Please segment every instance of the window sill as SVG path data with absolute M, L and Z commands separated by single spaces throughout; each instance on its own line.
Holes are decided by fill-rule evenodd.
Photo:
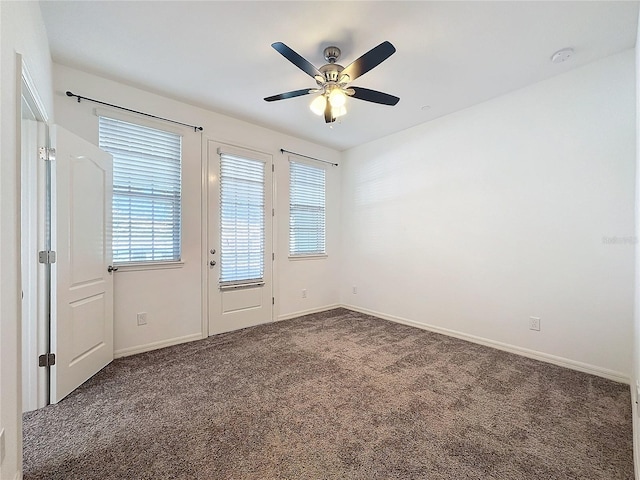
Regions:
M 114 267 L 118 268 L 117 272 L 124 272 L 141 271 L 154 270 L 173 269 L 182 268 L 184 264 L 183 260 L 178 262 L 170 262 L 148 263 L 140 263 L 114 264 Z
M 327 254 L 311 254 L 309 255 L 289 255 L 288 259 L 291 261 L 310 260 L 317 260 L 329 258 Z

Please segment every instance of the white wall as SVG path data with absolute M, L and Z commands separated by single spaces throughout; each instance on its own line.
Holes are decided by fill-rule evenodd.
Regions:
M 20 254 L 19 190 L 20 118 L 21 67 L 17 64 L 17 54 L 21 54 L 24 63 L 30 73 L 47 114 L 51 117 L 53 113 L 51 63 L 47 38 L 38 2 L 1 2 L 0 15 L 0 83 L 1 87 L 0 118 L 2 127 L 0 133 L 0 149 L 2 164 L 0 171 L 0 280 L 0 427 L 5 429 L 6 456 L 0 467 L 0 478 L 5 479 L 19 478 L 22 464 L 21 445 L 22 438 L 20 392 L 21 388 L 20 369 L 20 287 L 20 274 L 19 270 Z
M 98 143 L 98 119 L 94 112 L 98 105 L 85 101 L 80 103 L 64 95 L 66 91 L 133 109 L 204 127 L 204 137 L 273 154 L 276 169 L 277 274 L 275 286 L 276 318 L 285 318 L 306 310 L 322 309 L 338 303 L 338 289 L 334 281 L 339 263 L 339 214 L 340 168 L 328 169 L 327 188 L 328 243 L 329 257 L 323 260 L 288 261 L 288 160 L 278 151 L 282 148 L 336 162 L 340 157 L 339 152 L 260 127 L 77 70 L 54 64 L 54 83 L 56 116 L 59 124 L 91 142 Z M 168 344 L 200 338 L 202 328 L 202 270 L 209 258 L 203 257 L 201 208 L 202 134 L 187 130 L 183 138 L 183 268 L 146 271 L 118 271 L 114 277 L 115 329 L 115 350 L 118 355 L 133 353 Z M 148 312 L 148 324 L 140 327 L 136 324 L 136 312 Z M 308 298 L 301 299 L 301 288 L 308 289 Z
M 633 244 L 605 244 L 602 237 L 631 237 L 634 233 L 634 172 L 635 142 L 634 53 L 630 50 L 473 107 L 345 152 L 342 182 L 342 239 L 344 263 L 341 285 L 341 302 L 397 320 L 414 322 L 621 380 L 629 381 L 631 367 L 633 300 Z M 541 317 L 541 332 L 528 330 L 529 315 Z
M 633 360 L 631 385 L 633 434 L 635 475 L 637 479 L 640 473 L 640 412 L 637 404 L 640 385 L 640 273 L 640 253 L 639 246 L 636 242 L 635 257 L 635 284 L 634 288 L 635 296 L 633 334 Z M 635 232 L 636 240 L 640 239 L 640 48 L 640 13 L 639 18 L 635 54 L 636 122 L 635 126 L 636 134 L 636 168 L 635 185 L 636 189 L 635 208 Z

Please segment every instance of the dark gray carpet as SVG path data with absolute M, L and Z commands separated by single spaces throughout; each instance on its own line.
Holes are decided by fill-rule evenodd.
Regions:
M 24 415 L 24 479 L 504 479 L 633 479 L 630 391 L 626 385 L 342 309 L 216 336 L 209 339 L 116 360 L 59 404 Z

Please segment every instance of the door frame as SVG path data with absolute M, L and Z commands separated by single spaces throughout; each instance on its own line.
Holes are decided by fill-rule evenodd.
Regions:
M 272 261 L 271 278 L 271 289 L 274 300 L 271 311 L 271 322 L 278 318 L 278 301 L 276 280 L 278 276 L 277 264 L 278 258 L 276 254 L 277 248 L 277 220 L 278 216 L 277 199 L 277 178 L 275 166 L 275 160 L 279 156 L 268 150 L 253 146 L 240 145 L 232 141 L 222 140 L 202 134 L 201 155 L 201 257 L 201 292 L 202 304 L 201 308 L 202 316 L 201 320 L 202 338 L 206 338 L 210 335 L 209 324 L 209 282 L 210 278 L 209 271 L 209 250 L 208 246 L 209 236 L 209 182 L 213 180 L 209 178 L 209 165 L 208 148 L 209 142 L 245 150 L 252 150 L 264 154 L 271 155 L 274 168 L 271 178 L 272 207 L 275 213 L 271 217 L 271 249 L 276 258 Z M 270 188 L 266 184 L 264 188 Z
M 31 410 L 44 407 L 49 401 L 49 380 L 48 369 L 38 367 L 37 362 L 38 355 L 48 352 L 49 340 L 49 318 L 51 301 L 50 280 L 50 270 L 38 264 L 36 251 L 29 252 L 24 250 L 25 245 L 36 246 L 38 251 L 46 249 L 46 241 L 47 208 L 46 204 L 47 188 L 45 162 L 37 159 L 37 147 L 49 147 L 49 117 L 27 66 L 21 56 L 18 61 L 21 66 L 20 141 L 21 150 L 19 171 L 20 177 L 19 189 L 20 207 L 20 263 L 21 267 L 20 280 L 22 286 L 24 262 L 31 275 L 35 273 L 36 287 L 31 292 L 35 292 L 35 298 L 31 298 L 27 295 L 26 301 L 30 302 L 30 308 L 24 308 L 24 298 L 20 316 L 23 322 L 21 347 L 30 360 L 25 365 L 23 353 L 20 357 L 19 373 L 26 386 L 21 393 L 29 398 L 21 400 L 21 408 Z M 22 114 L 22 100 L 26 103 L 34 117 L 37 125 L 35 143 L 28 159 L 25 159 L 22 142 L 27 132 L 23 131 Z M 37 178 L 35 205 L 22 205 L 22 179 L 26 169 L 31 172 L 30 179 Z M 37 225 L 36 230 L 22 228 L 24 218 L 32 224 L 35 220 Z M 34 162 L 25 166 L 25 161 Z M 26 243 L 23 236 L 27 236 Z

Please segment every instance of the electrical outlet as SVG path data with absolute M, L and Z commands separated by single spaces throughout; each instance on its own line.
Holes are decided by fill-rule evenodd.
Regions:
M 306 289 L 302 289 L 302 298 L 307 298 L 307 291 Z
M 540 331 L 540 319 L 539 317 L 535 317 L 531 316 L 533 317 L 529 317 L 529 329 L 531 330 Z
M 141 312 L 137 314 L 137 322 L 138 326 L 145 325 L 147 324 L 147 313 L 145 312 Z
M 355 294 L 353 295 L 357 294 L 357 286 L 353 286 L 352 289 L 352 294 Z

